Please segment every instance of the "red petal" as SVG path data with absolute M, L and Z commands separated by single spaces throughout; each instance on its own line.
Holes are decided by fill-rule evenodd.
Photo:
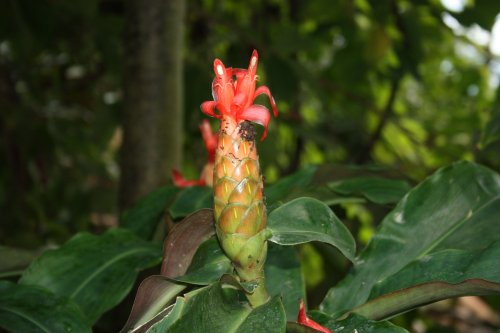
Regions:
M 305 312 L 304 303 L 302 299 L 299 308 L 299 312 L 297 321 L 299 324 L 307 326 L 321 332 L 326 333 L 333 333 L 332 331 L 309 318 L 307 316 Z
M 217 149 L 218 139 L 218 135 L 212 133 L 211 127 L 209 121 L 205 119 L 204 119 L 202 123 L 199 127 L 205 144 L 206 149 L 208 153 L 208 159 L 210 162 L 214 162 L 216 149 Z
M 238 113 L 236 121 L 246 120 L 257 123 L 264 126 L 264 131 L 260 141 L 264 140 L 267 135 L 268 125 L 270 119 L 270 115 L 269 110 L 265 107 L 261 105 L 253 105 L 243 110 L 239 115 Z
M 276 117 L 278 116 L 278 112 L 275 101 L 273 97 L 270 92 L 269 88 L 266 86 L 260 86 L 255 92 L 253 99 L 254 101 L 256 98 L 256 97 L 262 94 L 268 95 L 270 102 L 273 112 L 275 118 Z
M 225 105 L 227 109 L 229 109 L 234 95 L 234 87 L 232 81 L 232 69 L 227 69 L 224 65 L 221 60 L 215 58 L 214 62 L 214 66 L 215 78 L 212 85 L 212 89 L 214 100 Z
M 237 77 L 236 93 L 243 93 L 249 96 L 253 96 L 255 91 L 255 84 L 256 74 L 258 63 L 258 54 L 256 50 L 254 50 L 250 59 L 249 65 L 246 71 L 242 70 L 235 73 Z M 249 100 L 246 106 L 250 104 Z
M 216 111 L 214 110 L 217 104 L 217 102 L 213 101 L 206 101 L 202 103 L 200 107 L 203 113 L 207 114 L 209 116 L 214 117 L 219 119 L 222 117 L 218 114 L 214 112 Z
M 194 180 L 186 180 L 179 171 L 174 169 L 173 171 L 172 169 L 172 179 L 175 186 L 181 188 L 193 186 L 206 186 L 205 181 L 204 179 Z
M 235 107 L 235 106 L 239 109 L 243 108 L 244 107 L 248 100 L 248 96 L 247 94 L 243 92 L 238 92 L 233 99 L 232 106 Z

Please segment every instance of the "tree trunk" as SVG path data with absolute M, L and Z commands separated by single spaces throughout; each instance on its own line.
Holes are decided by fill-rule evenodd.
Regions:
M 168 182 L 172 168 L 180 166 L 182 155 L 182 126 L 183 122 L 182 93 L 183 82 L 182 77 L 182 58 L 185 4 L 184 0 L 127 0 L 126 5 L 124 96 L 123 125 L 124 135 L 121 160 L 120 206 L 122 210 L 131 206 L 141 197 L 159 186 Z

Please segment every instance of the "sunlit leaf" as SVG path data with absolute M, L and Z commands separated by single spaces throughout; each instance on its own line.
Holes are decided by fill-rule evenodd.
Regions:
M 452 297 L 476 295 L 500 294 L 500 266 L 498 262 L 500 255 L 500 240 L 480 251 L 466 251 L 453 249 L 436 252 L 425 256 L 411 263 L 395 274 L 375 285 L 370 295 L 371 300 L 353 311 L 371 319 L 381 319 L 439 300 Z
M 294 245 L 314 241 L 318 241 L 330 244 L 340 250 L 348 259 L 353 260 L 355 253 L 355 242 L 353 237 L 345 226 L 335 215 L 328 206 L 318 200 L 310 198 L 298 198 L 283 205 L 271 212 L 268 218 L 268 228 L 272 233 L 271 241 L 278 244 L 285 245 Z
M 321 308 L 328 313 L 337 313 L 354 308 L 367 300 L 374 285 L 386 279 L 397 272 L 409 263 L 437 251 L 447 249 L 459 249 L 467 251 L 481 250 L 500 238 L 500 176 L 487 168 L 468 162 L 460 162 L 440 170 L 409 192 L 383 221 L 380 227 L 366 248 L 360 255 L 355 266 L 346 278 L 328 293 L 323 302 Z

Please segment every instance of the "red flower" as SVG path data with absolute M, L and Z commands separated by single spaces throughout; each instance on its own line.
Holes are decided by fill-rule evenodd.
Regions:
M 264 132 L 261 139 L 262 141 L 266 137 L 268 125 L 270 118 L 269 110 L 265 106 L 253 104 L 257 96 L 264 94 L 269 97 L 274 116 L 277 117 L 278 113 L 274 99 L 267 86 L 261 86 L 256 89 L 258 57 L 258 52 L 254 50 L 251 57 L 248 69 L 226 68 L 220 59 L 215 59 L 214 66 L 215 77 L 212 84 L 212 92 L 214 100 L 202 103 L 201 108 L 202 112 L 212 117 L 220 119 L 223 117 L 231 117 L 238 123 L 245 120 L 257 123 L 264 126 Z M 232 80 L 234 75 L 237 80 Z M 215 108 L 220 112 L 215 113 Z
M 298 323 L 302 325 L 307 326 L 321 332 L 326 333 L 333 333 L 333 332 L 325 327 L 322 326 L 316 322 L 309 318 L 307 316 L 305 312 L 304 303 L 302 299 L 300 305 L 299 309 L 298 320 L 297 318 Z
M 215 152 L 217 148 L 218 135 L 212 133 L 209 121 L 204 119 L 202 123 L 199 127 L 203 138 L 208 155 L 208 160 L 198 180 L 189 180 L 185 179 L 179 171 L 174 169 L 172 172 L 172 179 L 175 186 L 182 188 L 192 186 L 212 186 L 213 178 L 213 172 L 215 157 Z

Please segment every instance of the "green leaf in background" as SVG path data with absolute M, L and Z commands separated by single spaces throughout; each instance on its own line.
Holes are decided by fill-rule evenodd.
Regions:
M 176 321 L 163 332 L 168 333 L 184 332 L 199 333 L 209 332 L 214 333 L 253 333 L 257 332 L 280 333 L 285 330 L 286 318 L 284 310 L 279 297 L 274 297 L 267 303 L 257 308 L 253 309 L 246 304 L 240 302 L 238 292 L 233 289 L 223 288 L 217 283 L 210 286 L 199 289 L 191 293 L 187 294 L 183 301 L 182 312 Z M 166 315 L 165 320 L 171 320 Z
M 270 206 L 280 200 L 283 200 L 293 195 L 293 193 L 298 191 L 303 192 L 305 187 L 307 187 L 312 181 L 317 168 L 316 166 L 309 166 L 289 176 L 282 178 L 275 183 L 269 186 L 265 187 L 264 191 L 265 193 L 266 201 Z
M 466 6 L 462 12 L 456 13 L 449 13 L 454 16 L 462 25 L 469 26 L 477 24 L 489 32 L 492 28 L 498 13 L 500 12 L 500 4 L 496 1 L 476 1 L 473 6 Z
M 364 197 L 370 201 L 379 204 L 397 203 L 411 188 L 407 182 L 403 180 L 369 177 L 360 177 L 358 178 L 354 178 L 337 181 L 328 184 L 329 188 L 338 193 L 344 195 L 355 195 Z
M 500 140 L 500 101 L 498 101 L 492 112 L 491 118 L 487 124 L 482 134 L 481 143 L 481 147 L 484 148 L 490 144 L 499 140 Z M 500 92 L 499 95 L 500 100 Z
M 37 256 L 37 252 L 20 249 L 8 247 L 0 246 L 0 258 L 3 258 L 0 262 L 0 278 L 2 278 L 21 275 L 24 269 L 26 269 Z
M 152 236 L 162 215 L 166 208 L 169 201 L 171 200 L 178 190 L 174 187 L 168 186 L 156 190 L 148 194 L 144 197 L 133 207 L 125 211 L 120 221 L 120 226 L 127 229 L 134 231 L 136 234 L 145 239 L 150 239 Z
M 213 192 L 212 188 L 206 187 L 194 186 L 192 187 L 188 187 L 180 191 L 174 200 L 172 204 L 169 209 L 171 215 L 173 219 L 178 219 L 187 216 L 192 213 L 200 209 L 205 208 L 213 208 Z
M 272 233 L 271 241 L 278 244 L 285 245 L 294 245 L 314 241 L 318 241 L 330 244 L 337 248 L 351 261 L 354 259 L 355 251 L 355 242 L 353 237 L 345 226 L 335 215 L 328 206 L 318 200 L 311 198 L 298 198 L 287 203 L 279 207 L 269 214 L 268 221 L 268 228 Z
M 297 250 L 293 247 L 281 246 L 269 243 L 268 254 L 265 266 L 265 270 L 266 286 L 271 296 L 281 296 L 283 304 L 288 320 L 292 320 L 297 318 L 299 304 L 301 299 L 306 299 L 305 283 Z
M 354 312 L 372 319 L 382 319 L 407 310 L 439 300 L 452 297 L 476 295 L 500 294 L 500 240 L 480 251 L 465 251 L 452 249 L 436 252 L 425 256 L 411 263 L 395 274 L 375 285 L 370 296 L 370 301 L 355 309 Z
M 382 222 L 380 228 L 360 256 L 356 264 L 346 278 L 329 291 L 320 308 L 327 313 L 338 314 L 358 306 L 366 301 L 374 285 L 381 282 L 401 269 L 413 260 L 420 259 L 433 252 L 446 249 L 476 250 L 484 248 L 500 237 L 500 176 L 489 169 L 469 162 L 459 162 L 438 171 L 408 193 L 397 206 Z
M 18 285 L 7 281 L 0 281 L 0 327 L 12 333 L 37 333 L 41 332 L 45 333 L 66 332 L 90 333 L 91 331 L 86 319 L 77 305 L 72 301 L 66 298 L 58 297 L 43 288 L 35 286 Z
M 280 180 L 265 188 L 266 199 L 269 206 L 269 211 L 274 210 L 279 203 L 289 201 L 301 197 L 310 197 L 315 198 L 329 205 L 350 202 L 362 202 L 366 200 L 379 204 L 390 204 L 398 202 L 411 188 L 402 175 L 393 170 L 375 166 L 363 166 L 365 167 L 342 165 L 322 165 L 320 166 L 310 166 Z
M 142 240 L 130 231 L 122 229 L 112 229 L 99 236 L 83 233 L 76 235 L 59 249 L 47 251 L 34 261 L 24 273 L 20 280 L 20 284 L 42 286 L 59 296 L 65 296 L 74 300 L 81 308 L 90 323 L 94 323 L 103 313 L 116 305 L 125 297 L 132 287 L 139 271 L 159 263 L 161 259 L 161 249 L 159 245 Z

